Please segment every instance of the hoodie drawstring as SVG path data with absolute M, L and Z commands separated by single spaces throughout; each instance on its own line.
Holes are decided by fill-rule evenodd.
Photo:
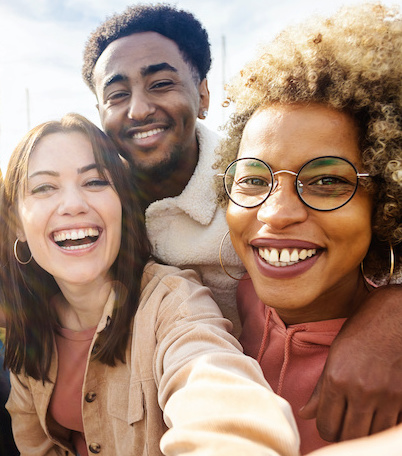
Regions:
M 276 393 L 279 395 L 281 395 L 282 390 L 287 367 L 289 363 L 291 349 L 290 351 L 292 336 L 297 332 L 305 331 L 305 328 L 298 326 L 300 327 L 295 327 L 288 330 L 286 336 L 284 352 L 284 361 L 281 370 L 279 379 L 278 386 Z
M 257 362 L 260 364 L 263 355 L 266 347 L 269 331 L 269 325 L 270 317 L 272 312 L 270 308 L 267 308 L 266 316 L 265 320 L 263 336 L 259 350 L 257 358 Z
M 293 335 L 297 332 L 305 331 L 307 328 L 298 326 L 290 329 L 286 331 L 286 335 L 284 351 L 284 359 L 281 370 L 279 378 L 278 387 L 276 393 L 280 396 L 282 391 L 285 376 L 288 365 L 289 364 L 291 348 L 291 342 Z M 257 358 L 257 362 L 260 364 L 266 348 L 268 340 L 269 332 L 269 327 L 270 319 L 272 312 L 271 308 L 267 307 L 263 335 Z

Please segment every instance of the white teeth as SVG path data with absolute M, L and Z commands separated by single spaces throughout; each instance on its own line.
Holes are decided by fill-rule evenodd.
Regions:
M 299 254 L 300 261 L 301 260 L 303 260 L 307 258 L 307 250 L 303 249 Z
M 289 250 L 287 249 L 283 249 L 280 255 L 280 257 L 279 261 L 285 263 L 289 263 L 290 261 L 290 257 Z
M 297 249 L 293 250 L 290 256 L 290 261 L 293 262 L 297 262 L 299 259 L 299 255 L 297 250 L 295 250 Z
M 155 128 L 157 129 L 150 130 L 150 131 L 134 133 L 132 137 L 134 138 L 132 139 L 143 139 L 151 136 L 164 131 L 164 129 L 162 128 Z
M 90 236 L 92 237 L 95 236 L 99 236 L 99 230 L 96 228 L 90 228 L 86 229 L 83 229 L 67 231 L 63 231 L 56 233 L 54 233 L 53 237 L 55 242 L 62 242 L 68 240 L 74 240 L 83 239 Z
M 259 248 L 258 250 L 259 254 L 265 261 L 274 266 L 281 267 L 290 266 L 311 257 L 316 254 L 317 250 L 315 249 L 304 249 L 300 250 L 296 249 L 288 250 L 290 249 L 283 249 L 279 252 L 278 249 Z
M 95 243 L 92 242 L 90 243 L 81 245 L 71 246 L 63 246 L 61 247 L 65 250 L 80 250 L 85 249 L 89 247 Z
M 278 262 L 279 260 L 279 255 L 278 250 L 274 249 L 272 249 L 270 253 L 268 249 L 265 249 L 268 253 L 266 260 L 272 262 Z

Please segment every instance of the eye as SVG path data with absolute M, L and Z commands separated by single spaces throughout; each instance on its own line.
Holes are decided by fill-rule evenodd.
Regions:
M 346 184 L 348 183 L 345 179 L 338 176 L 323 176 L 318 179 L 311 184 L 315 185 L 333 185 Z
M 30 193 L 33 195 L 43 195 L 48 194 L 57 189 L 56 188 L 54 185 L 50 184 L 40 184 L 31 189 Z
M 247 186 L 252 187 L 265 187 L 269 185 L 269 184 L 266 179 L 256 176 L 248 176 L 239 179 L 235 182 L 240 186 L 245 187 Z
M 127 91 L 116 91 L 107 95 L 106 100 L 108 103 L 112 104 L 117 103 L 122 100 L 123 100 L 130 95 L 129 94 Z
M 93 178 L 85 182 L 84 186 L 90 188 L 96 189 L 100 189 L 111 185 L 109 181 L 109 180 L 101 178 Z
M 313 195 L 314 194 L 318 196 L 329 196 L 336 197 L 352 193 L 355 187 L 355 183 L 351 182 L 346 178 L 342 176 L 330 175 L 320 175 L 322 176 L 317 176 L 313 179 L 310 179 L 309 183 L 303 182 L 303 191 Z
M 162 89 L 170 87 L 174 84 L 173 81 L 169 80 L 163 80 L 161 81 L 157 81 L 151 84 L 150 89 Z

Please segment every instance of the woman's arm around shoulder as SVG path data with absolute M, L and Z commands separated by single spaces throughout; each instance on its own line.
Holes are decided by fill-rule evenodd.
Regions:
M 390 285 L 380 287 L 372 291 L 359 309 L 344 325 L 332 345 L 322 376 L 312 397 L 302 413 L 305 418 L 317 417 L 317 426 L 323 439 L 331 441 L 344 440 L 361 437 L 381 431 L 397 424 L 402 412 L 402 285 Z

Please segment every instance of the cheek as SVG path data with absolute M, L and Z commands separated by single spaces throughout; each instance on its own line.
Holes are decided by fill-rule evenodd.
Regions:
M 227 210 L 226 217 L 230 232 L 230 236 L 234 247 L 240 257 L 242 257 L 242 252 L 248 243 L 252 230 L 253 222 L 255 218 L 252 210 L 240 207 L 231 202 L 230 202 Z
M 372 231 L 372 218 L 373 206 L 371 198 L 367 196 L 361 197 L 357 196 L 355 201 L 355 205 L 351 207 L 352 214 L 350 223 L 351 231 L 355 230 L 356 234 L 355 240 L 357 244 L 363 246 L 367 246 L 367 250 L 371 241 Z
M 120 119 L 119 112 L 114 106 L 113 109 L 109 108 L 110 109 L 101 109 L 99 110 L 101 122 L 103 129 L 108 136 L 112 137 L 118 133 L 119 127 L 123 122 L 118 120 Z
M 117 211 L 115 219 L 116 221 L 115 229 L 116 231 L 116 237 L 115 242 L 118 247 L 117 248 L 118 251 L 120 249 L 122 233 L 122 212 L 120 207 L 120 211 Z
M 349 206 L 345 206 L 345 212 L 338 215 L 334 213 L 334 218 L 326 220 L 327 232 L 328 236 L 334 241 L 335 248 L 339 250 L 338 253 L 345 258 L 349 257 L 351 261 L 358 263 L 363 259 L 367 252 L 370 245 L 372 233 L 371 224 L 372 208 L 371 201 L 357 201 Z
M 17 230 L 17 234 L 21 241 L 27 240 L 29 245 L 30 244 L 37 239 L 39 233 L 44 230 L 44 220 L 46 211 L 44 203 L 41 207 L 31 206 L 26 204 L 22 204 L 19 208 L 18 212 L 19 220 L 19 227 Z
M 112 198 L 109 200 L 108 209 L 106 213 L 112 226 L 113 231 L 115 239 L 114 238 L 114 243 L 118 243 L 120 245 L 121 238 L 122 224 L 122 207 L 119 199 L 116 194 L 116 198 Z

